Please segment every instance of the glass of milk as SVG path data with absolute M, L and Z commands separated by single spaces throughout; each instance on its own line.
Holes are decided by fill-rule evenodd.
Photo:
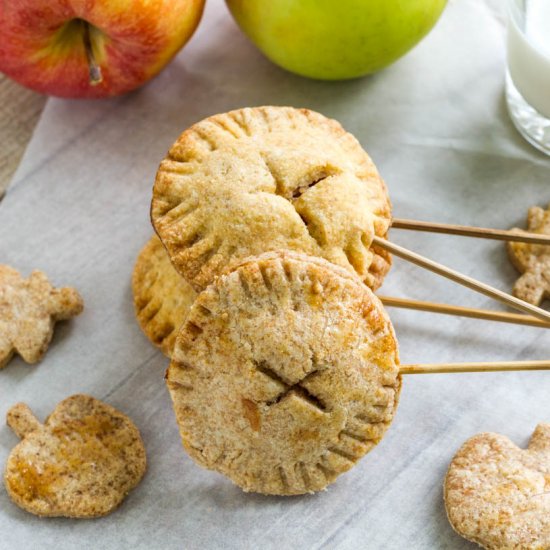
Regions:
M 509 10 L 508 35 L 508 68 L 506 80 L 506 95 L 509 113 L 519 132 L 533 145 L 550 156 L 550 0 L 508 0 Z

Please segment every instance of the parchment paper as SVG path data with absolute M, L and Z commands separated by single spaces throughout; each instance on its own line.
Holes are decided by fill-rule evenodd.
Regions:
M 82 391 L 109 402 L 131 416 L 143 433 L 150 465 L 145 479 L 116 512 L 106 518 L 86 521 L 36 518 L 12 505 L 5 491 L 0 489 L 0 549 L 244 548 L 443 549 L 474 548 L 453 532 L 446 519 L 442 499 L 442 478 L 455 451 L 469 437 L 484 430 L 501 432 L 524 445 L 538 421 L 550 421 L 549 372 L 407 376 L 396 420 L 380 445 L 325 492 L 314 496 L 279 498 L 245 494 L 220 475 L 199 468 L 183 453 L 163 376 L 168 361 L 142 335 L 134 319 L 130 285 L 131 272 L 137 252 L 152 232 L 148 219 L 151 186 L 159 160 L 183 129 L 207 115 L 243 106 L 278 104 L 309 107 L 341 120 L 370 153 L 390 187 L 395 216 L 498 227 L 522 225 L 528 206 L 550 202 L 550 161 L 530 147 L 514 130 L 505 110 L 503 91 L 505 60 L 503 1 L 452 0 L 436 28 L 416 49 L 393 66 L 373 77 L 342 83 L 314 82 L 286 73 L 265 60 L 237 29 L 221 0 L 210 0 L 199 31 L 176 59 L 155 81 L 128 97 L 98 102 L 50 100 L 10 191 L 0 205 L 0 260 L 28 274 L 34 267 L 44 270 L 56 285 L 76 285 L 87 302 L 84 314 L 72 322 L 59 325 L 49 352 L 41 364 L 30 368 L 17 358 L 0 373 L 0 419 L 15 402 L 26 401 L 41 419 L 50 413 L 59 400 Z M 413 312 L 390 310 L 399 337 L 403 362 L 536 359 L 549 358 L 550 335 L 541 330 Z M 501 243 L 393 230 L 391 239 L 505 290 L 510 290 L 516 275 Z M 500 309 L 492 301 L 396 259 L 383 290 L 386 294 Z M 0 429 L 0 464 L 18 440 L 6 426 Z

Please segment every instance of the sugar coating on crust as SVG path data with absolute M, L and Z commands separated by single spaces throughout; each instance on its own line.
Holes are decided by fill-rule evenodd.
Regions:
M 540 424 L 533 434 L 527 450 L 520 449 L 504 436 L 493 433 L 482 433 L 468 440 L 453 458 L 445 479 L 445 500 L 448 517 L 454 529 L 461 535 L 487 549 L 494 550 L 544 550 L 550 548 L 550 424 Z
M 223 473 L 246 491 L 284 495 L 302 494 L 321 490 L 350 468 L 379 442 L 394 417 L 400 388 L 397 344 L 391 323 L 378 299 L 355 275 L 324 260 L 287 252 L 265 255 L 245 261 L 233 271 L 222 275 L 196 298 L 178 336 L 167 378 L 184 447 L 199 464 Z
M 137 485 L 143 476 L 146 468 L 146 457 L 143 442 L 137 428 L 129 418 L 112 407 L 87 395 L 74 395 L 61 402 L 43 425 L 36 420 L 26 405 L 19 403 L 8 412 L 8 423 L 22 440 L 11 452 L 5 469 L 5 484 L 9 495 L 16 504 L 27 511 L 40 516 L 61 516 L 77 518 L 85 518 L 101 516 L 109 513 L 120 504 L 130 490 Z
M 339 123 L 310 110 L 285 107 L 257 107 L 237 110 L 213 116 L 194 125 L 181 135 L 160 165 L 155 181 L 151 211 L 152 221 L 176 268 L 198 291 L 204 289 L 222 269 L 247 257 L 275 250 L 292 250 L 322 257 L 355 273 L 372 289 L 379 287 L 392 262 L 387 252 L 371 245 L 374 234 L 384 238 L 391 223 L 391 206 L 385 185 L 372 161 L 354 137 L 345 131 Z
M 71 287 L 57 289 L 52 286 L 43 272 L 34 270 L 26 280 L 16 270 L 6 265 L 0 265 L 0 368 L 5 367 L 13 355 L 17 352 L 29 365 L 38 362 L 46 352 L 53 335 L 54 326 L 57 321 L 70 319 L 83 311 L 83 301 L 77 291 Z
M 169 257 L 159 238 L 155 234 L 143 248 L 137 258 L 132 277 L 132 287 L 136 317 L 142 330 L 150 341 L 161 349 L 166 356 L 170 357 L 178 330 L 196 296 L 196 291 L 178 273 L 171 264 Z
M 507 248 L 510 259 L 518 271 L 523 274 L 514 284 L 513 293 L 516 297 L 538 306 L 546 298 L 550 297 L 550 249 L 548 245 L 514 242 L 507 242 Z M 533 207 L 528 210 L 527 227 L 527 232 L 550 235 L 550 206 L 546 211 L 539 207 Z M 515 228 L 513 229 L 519 232 L 525 231 Z

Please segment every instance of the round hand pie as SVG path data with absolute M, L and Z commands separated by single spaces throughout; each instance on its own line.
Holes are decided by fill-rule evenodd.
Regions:
M 184 446 L 191 456 L 202 465 L 225 474 L 246 491 L 285 495 L 299 494 L 321 490 L 350 468 L 379 442 L 394 416 L 400 388 L 397 344 L 391 323 L 378 299 L 356 276 L 324 260 L 290 252 L 272 253 L 247 260 L 234 270 L 221 276 L 197 297 L 178 335 L 167 378 Z
M 27 406 L 21 403 L 11 408 L 7 417 L 8 424 L 22 440 L 10 453 L 5 472 L 5 482 L 8 493 L 16 504 L 27 511 L 40 516 L 63 516 L 77 518 L 85 518 L 101 516 L 109 513 L 120 504 L 130 490 L 137 485 L 145 473 L 146 463 L 145 450 L 139 432 L 130 419 L 112 407 L 86 395 L 73 395 L 60 403 L 42 426 Z
M 160 348 L 166 356 L 170 357 L 178 330 L 196 296 L 196 292 L 177 272 L 172 265 L 166 251 L 157 236 L 153 236 L 141 251 L 136 261 L 132 278 L 132 287 L 136 317 L 142 330 L 151 342 Z
M 202 290 L 225 268 L 248 257 L 275 250 L 291 250 L 325 258 L 354 272 L 373 290 L 380 285 L 389 268 L 391 258 L 385 251 L 371 247 L 373 235 L 385 236 L 391 222 L 391 207 L 386 188 L 373 163 L 356 139 L 336 122 L 310 110 L 285 107 L 258 107 L 243 109 L 213 116 L 194 125 L 182 134 L 160 165 L 154 186 L 151 214 L 153 224 L 176 268 L 196 290 Z

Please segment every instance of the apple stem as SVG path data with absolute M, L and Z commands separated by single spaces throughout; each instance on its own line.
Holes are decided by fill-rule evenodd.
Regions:
M 84 27 L 83 39 L 89 70 L 89 81 L 92 86 L 100 84 L 103 80 L 102 71 L 95 58 L 92 46 L 90 34 L 90 27 L 89 23 L 84 21 L 83 23 Z
M 19 403 L 10 408 L 7 414 L 7 424 L 15 433 L 21 440 L 27 435 L 32 432 L 39 429 L 41 425 L 27 405 L 23 403 Z

